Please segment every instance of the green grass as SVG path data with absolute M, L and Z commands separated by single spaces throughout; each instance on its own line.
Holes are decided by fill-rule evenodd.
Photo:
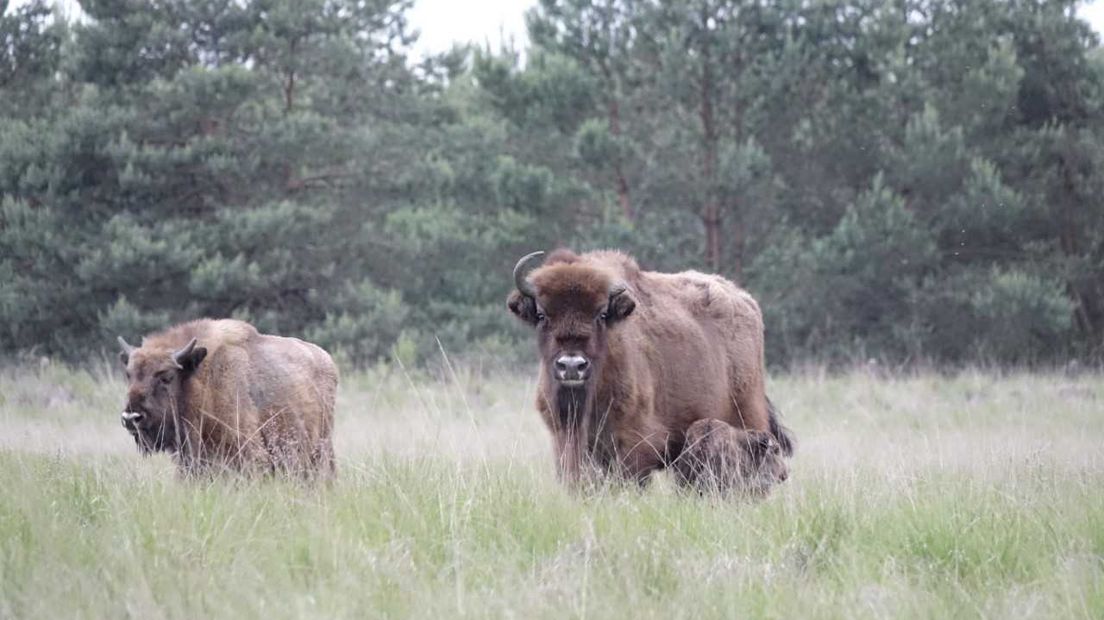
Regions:
M 554 479 L 547 436 L 532 408 L 532 379 L 461 373 L 439 381 L 380 370 L 344 377 L 338 412 L 339 479 L 330 487 L 311 489 L 279 480 L 186 482 L 177 479 L 167 457 L 140 458 L 116 420 L 123 389 L 108 369 L 78 372 L 49 364 L 0 374 L 0 618 L 392 617 L 645 618 L 1104 617 L 1104 377 L 967 372 L 949 378 L 926 374 L 886 378 L 858 372 L 835 377 L 813 372 L 773 379 L 770 392 L 801 440 L 790 480 L 766 501 L 751 503 L 679 494 L 663 477 L 647 491 L 619 490 L 582 497 L 564 491 Z

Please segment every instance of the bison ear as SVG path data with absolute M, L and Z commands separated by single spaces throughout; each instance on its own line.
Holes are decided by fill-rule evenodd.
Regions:
M 523 294 L 519 291 L 515 290 L 508 296 L 507 305 L 511 312 L 521 320 L 533 326 L 537 325 L 537 312 L 536 303 L 533 297 Z
M 637 304 L 629 291 L 625 289 L 620 289 L 612 293 L 609 300 L 607 315 L 607 323 L 612 324 L 625 318 L 632 314 Z
M 745 445 L 746 449 L 756 463 L 761 462 L 770 454 L 778 450 L 778 445 L 776 441 L 769 432 L 755 431 L 746 431 L 746 441 Z

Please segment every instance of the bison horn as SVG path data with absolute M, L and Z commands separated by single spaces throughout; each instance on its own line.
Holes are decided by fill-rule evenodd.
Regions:
M 611 299 L 620 295 L 624 293 L 627 289 L 627 285 L 623 282 L 618 282 L 612 286 L 609 292 L 609 298 Z
M 136 348 L 125 341 L 125 340 L 122 336 L 118 336 L 117 340 L 122 349 L 128 356 L 133 353 Z
M 530 297 L 536 297 L 536 291 L 532 284 L 527 281 L 526 276 L 529 270 L 529 264 L 535 261 L 544 255 L 544 251 L 536 251 L 525 256 L 520 259 L 515 266 L 513 273 L 514 280 L 518 291 L 524 295 Z
M 182 369 L 183 367 L 182 361 L 190 355 L 194 349 L 197 343 L 197 339 L 194 336 L 189 343 L 183 348 L 177 351 L 172 354 L 172 360 L 177 367 Z

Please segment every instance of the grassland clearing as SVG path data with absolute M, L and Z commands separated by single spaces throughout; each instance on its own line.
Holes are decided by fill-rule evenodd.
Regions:
M 186 482 L 177 479 L 167 457 L 141 458 L 118 422 L 123 387 L 111 368 L 78 371 L 48 364 L 0 373 L 0 618 L 94 617 L 580 617 L 697 618 L 728 617 L 1104 617 L 1104 376 L 969 371 L 886 377 L 859 371 L 836 376 L 816 371 L 773 377 L 769 391 L 800 440 L 789 481 L 766 501 L 749 503 L 680 494 L 664 476 L 645 491 L 614 489 L 581 498 L 564 491 L 554 478 L 547 434 L 532 409 L 532 378 L 460 371 L 442 379 L 380 369 L 344 376 L 337 411 L 338 481 L 317 490 L 278 480 Z

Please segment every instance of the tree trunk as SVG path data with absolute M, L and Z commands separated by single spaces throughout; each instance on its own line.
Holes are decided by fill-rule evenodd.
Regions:
M 733 230 L 732 239 L 733 251 L 732 272 L 727 275 L 735 282 L 742 285 L 743 279 L 743 259 L 746 243 L 746 225 L 741 215 L 737 210 L 733 209 Z
M 295 66 L 296 62 L 297 39 L 292 38 L 289 43 L 289 54 L 286 69 L 285 81 L 283 86 L 284 102 L 284 115 L 287 116 L 292 112 L 295 100 L 296 76 L 296 70 Z M 291 162 L 284 162 L 283 169 L 284 183 L 289 192 L 294 183 L 295 173 Z
M 619 205 L 625 218 L 630 221 L 634 219 L 630 198 L 629 185 L 623 170 L 623 163 L 619 157 L 616 161 L 614 167 L 615 182 Z M 615 96 L 610 98 L 609 109 L 609 128 L 611 134 L 620 144 L 621 132 L 619 104 Z
M 606 62 L 600 61 L 599 65 L 609 91 L 607 106 L 608 120 L 608 126 L 610 133 L 619 144 L 622 136 L 620 113 L 619 94 L 620 89 L 611 69 Z M 623 167 L 623 163 L 619 157 L 614 163 L 614 181 L 620 207 L 625 218 L 630 221 L 634 220 L 630 197 L 630 188 Z
M 286 68 L 286 75 L 284 89 L 285 116 L 293 110 L 296 84 L 296 65 L 297 39 L 292 38 L 289 43 L 289 56 Z
M 701 49 L 702 68 L 699 84 L 700 107 L 699 112 L 702 135 L 702 182 L 704 186 L 705 201 L 702 216 L 706 234 L 705 259 L 712 272 L 720 272 L 722 251 L 721 234 L 722 220 L 720 206 L 716 190 L 717 140 L 713 102 L 714 92 L 714 78 L 711 63 L 710 36 L 708 32 L 708 16 L 703 11 L 701 26 L 702 30 Z
M 1073 177 L 1072 167 L 1076 165 L 1074 161 L 1076 156 L 1073 152 L 1068 138 L 1059 161 L 1066 198 L 1057 200 L 1060 220 L 1059 245 L 1062 252 L 1067 259 L 1076 260 L 1081 257 L 1079 238 L 1080 228 L 1073 215 L 1068 203 L 1077 200 L 1077 183 Z M 1088 340 L 1097 340 L 1097 327 L 1093 321 L 1086 303 L 1086 297 L 1076 281 L 1066 278 L 1067 291 L 1075 303 L 1074 320 L 1076 326 Z

